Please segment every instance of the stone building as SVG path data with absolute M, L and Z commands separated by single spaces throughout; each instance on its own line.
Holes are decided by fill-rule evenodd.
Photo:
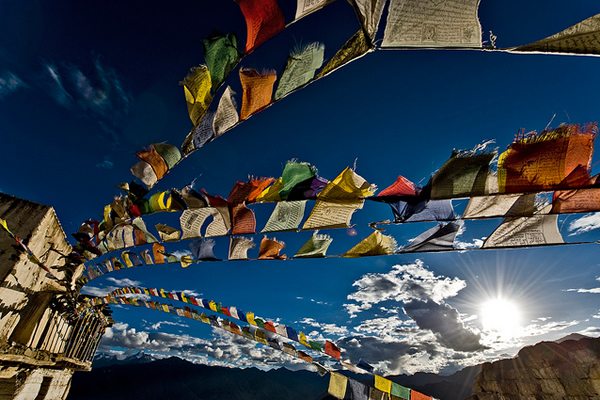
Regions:
M 23 248 L 8 232 L 0 227 L 0 399 L 64 399 L 67 395 L 73 371 L 90 371 L 93 356 L 106 327 L 113 322 L 108 309 L 102 312 L 86 308 L 76 298 L 75 281 L 83 269 L 82 265 L 65 262 L 72 251 L 53 208 L 0 193 L 0 216 L 6 223 L 10 230 L 51 272 L 58 280 L 50 277 L 44 269 L 29 258 Z

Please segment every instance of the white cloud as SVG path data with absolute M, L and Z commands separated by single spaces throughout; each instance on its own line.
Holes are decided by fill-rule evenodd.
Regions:
M 405 302 L 414 299 L 430 299 L 438 303 L 446 298 L 455 296 L 462 289 L 466 286 L 466 282 L 456 277 L 452 279 L 444 276 L 437 276 L 431 271 L 426 268 L 421 260 L 416 260 L 414 264 L 394 265 L 391 272 L 380 274 L 371 273 L 363 276 L 353 284 L 359 290 L 348 295 L 348 300 L 353 300 L 359 304 L 343 304 L 352 318 L 357 312 L 370 309 L 372 305 L 389 300 Z
M 572 326 L 578 325 L 581 321 L 572 320 L 574 321 L 567 321 L 549 322 L 545 324 L 531 324 L 523 328 L 522 332 L 520 336 L 538 336 L 554 331 L 558 331 L 563 330 Z
M 600 213 L 595 213 L 591 214 L 587 214 L 581 217 L 570 223 L 568 230 L 570 232 L 569 236 L 572 236 L 580 234 L 596 229 L 600 228 Z
M 141 285 L 143 283 L 140 281 L 138 281 L 127 278 L 118 279 L 113 277 L 109 277 L 105 280 L 112 282 L 118 287 L 136 287 Z
M 180 327 L 189 328 L 189 325 L 181 323 L 174 322 L 168 321 L 160 321 L 156 323 L 151 325 L 151 328 L 155 330 L 159 330 L 162 324 L 163 325 L 178 326 Z
M 13 73 L 6 70 L 4 73 L 0 75 L 0 100 L 21 88 L 26 87 L 22 80 Z
M 317 328 L 324 333 L 328 335 L 339 336 L 349 333 L 347 327 L 343 326 L 337 326 L 334 324 L 320 323 L 315 320 L 311 318 L 305 318 L 296 322 Z

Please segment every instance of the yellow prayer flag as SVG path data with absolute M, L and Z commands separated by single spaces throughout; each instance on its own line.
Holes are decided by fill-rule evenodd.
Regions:
M 254 313 L 252 312 L 247 312 L 246 317 L 247 321 L 252 324 L 256 326 L 257 325 L 254 318 Z
M 180 258 L 180 261 L 182 268 L 185 268 L 192 264 L 195 261 L 190 257 L 192 256 L 185 255 Z M 190 301 L 184 300 L 185 301 L 189 302 Z M 183 298 L 183 293 L 182 296 Z
M 110 217 L 110 214 L 112 210 L 111 205 L 106 205 L 104 208 L 104 221 L 106 226 L 106 230 L 108 230 L 112 229 L 113 225 L 113 222 Z
M 190 69 L 188 74 L 180 84 L 183 85 L 189 115 L 194 126 L 197 126 L 200 120 L 207 110 L 212 100 L 211 89 L 212 83 L 208 69 L 206 65 L 202 65 Z
M 200 316 L 200 318 L 203 323 L 210 324 L 210 321 L 206 315 L 207 314 L 201 313 Z
M 343 399 L 345 395 L 348 379 L 348 378 L 341 374 L 332 371 L 330 376 L 330 380 L 328 389 L 328 393 L 333 396 L 339 399 Z
M 375 388 L 387 393 L 391 392 L 392 381 L 390 380 L 377 375 L 375 375 Z
M 212 311 L 217 312 L 217 307 L 215 302 L 211 300 L 209 303 L 209 307 Z
M 11 232 L 10 231 L 7 224 L 6 220 L 5 220 L 1 218 L 0 219 L 0 223 L 4 228 L 7 232 Z
M 258 197 L 256 198 L 256 202 L 276 202 L 281 200 L 279 192 L 284 186 L 280 177 L 274 183 L 262 191 Z
M 299 338 L 300 343 L 308 347 L 311 347 L 307 340 L 307 339 L 304 333 L 300 331 Z
M 122 258 L 124 262 L 128 269 L 133 267 L 133 264 L 129 256 L 129 252 L 126 251 L 122 253 Z

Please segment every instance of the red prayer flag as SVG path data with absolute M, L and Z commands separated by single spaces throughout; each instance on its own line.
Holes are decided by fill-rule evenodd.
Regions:
M 251 53 L 254 49 L 273 36 L 285 28 L 285 19 L 282 11 L 278 5 L 276 0 L 235 0 L 238 4 L 246 20 L 247 28 L 246 54 Z
M 341 357 L 341 352 L 339 348 L 333 343 L 327 340 L 325 343 L 325 353 L 338 359 L 342 358 Z

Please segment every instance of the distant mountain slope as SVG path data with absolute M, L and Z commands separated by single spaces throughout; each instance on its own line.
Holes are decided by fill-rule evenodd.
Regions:
M 132 398 L 148 400 L 180 399 L 191 400 L 231 399 L 258 400 L 272 400 L 317 399 L 327 392 L 328 379 L 307 371 L 294 372 L 284 369 L 273 370 L 266 372 L 254 368 L 240 369 L 207 366 L 194 364 L 176 357 L 173 357 L 143 364 L 118 364 L 94 369 L 90 372 L 75 372 L 68 400 L 131 400 Z

